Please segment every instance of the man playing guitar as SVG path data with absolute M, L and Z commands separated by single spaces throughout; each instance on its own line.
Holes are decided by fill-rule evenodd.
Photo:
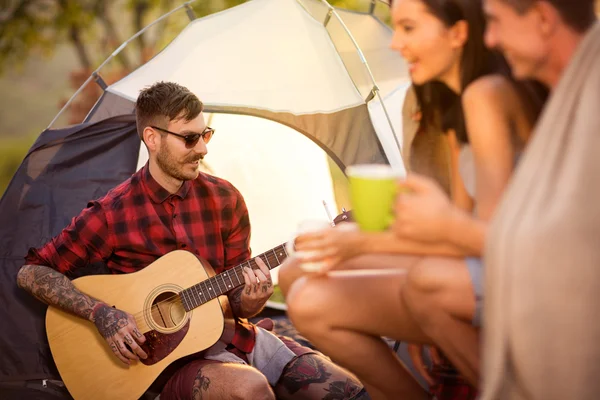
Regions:
M 18 285 L 43 302 L 90 321 L 94 324 L 116 357 L 129 366 L 150 356 L 140 347 L 146 340 L 132 315 L 79 291 L 64 274 L 91 263 L 104 262 L 113 273 L 120 274 L 139 271 L 170 251 L 184 250 L 206 260 L 220 273 L 250 259 L 250 225 L 247 209 L 242 196 L 228 181 L 198 172 L 199 161 L 208 153 L 206 145 L 215 132 L 205 124 L 202 102 L 187 89 L 175 83 L 160 82 L 142 91 L 136 102 L 137 130 L 149 153 L 149 162 L 129 179 L 109 192 L 105 197 L 91 202 L 61 233 L 40 249 L 31 249 L 18 275 Z M 368 397 L 359 381 L 327 359 L 289 339 L 279 337 L 242 319 L 258 314 L 274 290 L 269 270 L 263 260 L 256 258 L 257 269 L 245 268 L 243 272 L 244 285 L 227 293 L 230 306 L 225 313 L 231 312 L 236 318 L 227 322 L 221 340 L 205 352 L 190 359 L 170 378 L 161 393 L 161 400 L 180 399 L 219 399 L 238 398 L 261 399 L 363 399 Z M 85 359 L 81 359 L 81 368 L 85 368 Z

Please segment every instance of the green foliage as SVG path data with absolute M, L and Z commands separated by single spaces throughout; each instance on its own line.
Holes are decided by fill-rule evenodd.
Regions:
M 65 41 L 69 35 L 73 35 L 72 28 L 87 32 L 93 26 L 91 22 L 94 18 L 93 1 L 67 0 L 8 0 L 4 18 L 0 22 L 0 74 L 11 67 L 20 66 L 33 53 L 39 53 L 49 57 L 53 54 L 56 45 Z

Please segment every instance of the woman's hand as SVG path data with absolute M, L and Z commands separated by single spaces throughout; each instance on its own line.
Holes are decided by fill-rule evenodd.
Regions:
M 320 231 L 307 233 L 299 235 L 295 240 L 294 245 L 299 262 L 320 262 L 324 265 L 319 272 L 323 273 L 333 269 L 338 265 L 344 261 L 357 256 L 363 253 L 363 237 L 356 224 L 345 222 L 333 228 L 328 228 Z
M 449 227 L 455 208 L 448 197 L 437 183 L 427 177 L 411 174 L 406 180 L 400 183 L 400 190 L 396 200 L 395 209 L 395 221 L 392 228 L 398 237 L 425 242 L 435 242 L 446 241 Z

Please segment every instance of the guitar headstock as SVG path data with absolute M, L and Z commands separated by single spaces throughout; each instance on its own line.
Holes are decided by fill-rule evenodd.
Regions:
M 344 211 L 342 213 L 335 217 L 333 222 L 335 226 L 339 224 L 339 223 L 348 222 L 353 222 L 353 219 L 351 211 L 346 211 L 345 209 L 341 209 Z

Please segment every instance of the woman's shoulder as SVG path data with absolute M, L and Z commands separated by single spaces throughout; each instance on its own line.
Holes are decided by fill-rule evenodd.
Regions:
M 462 95 L 462 102 L 466 113 L 468 109 L 475 107 L 479 109 L 483 107 L 488 108 L 492 108 L 497 111 L 500 110 L 508 114 L 519 104 L 517 90 L 512 81 L 505 76 L 498 74 L 490 74 L 479 78 L 468 85 L 465 89 Z
M 466 87 L 462 95 L 463 101 L 484 100 L 489 99 L 493 101 L 496 100 L 504 100 L 515 95 L 516 93 L 516 89 L 513 82 L 505 76 L 498 74 L 489 74 L 475 80 Z

